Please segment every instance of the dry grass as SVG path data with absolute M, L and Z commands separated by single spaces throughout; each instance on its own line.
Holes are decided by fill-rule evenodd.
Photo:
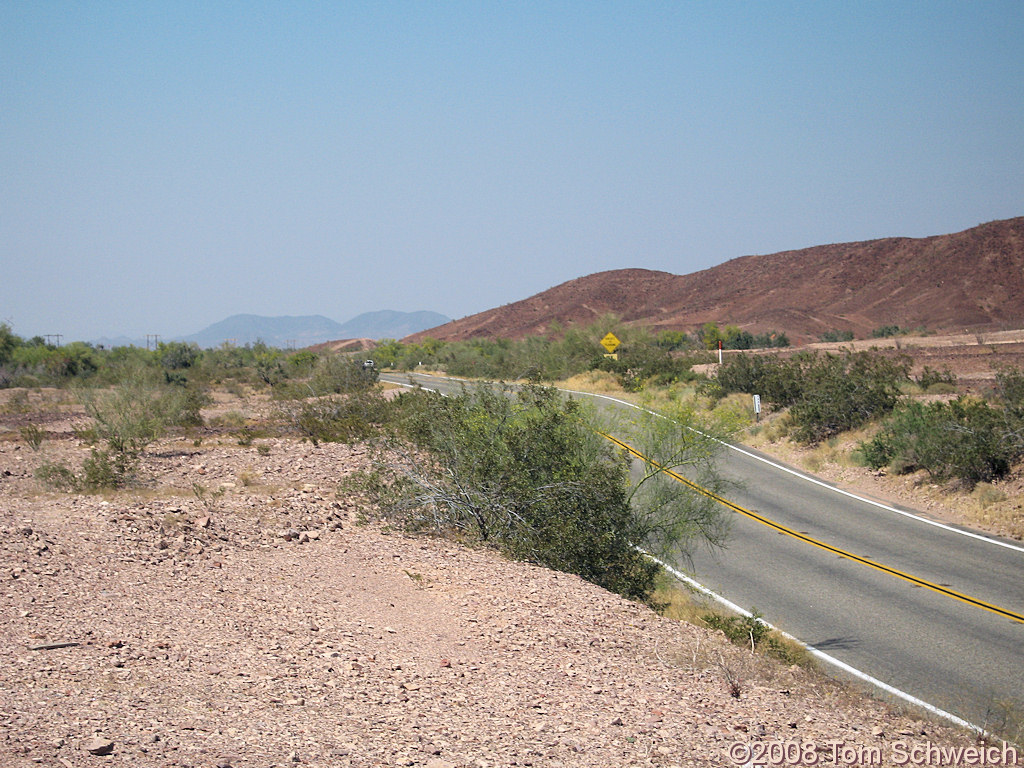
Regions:
M 672 577 L 664 574 L 659 578 L 652 600 L 659 608 L 660 613 L 670 619 L 710 629 L 709 617 L 728 619 L 732 616 L 714 604 L 709 604 Z M 795 664 L 807 668 L 814 668 L 813 659 L 802 644 L 773 630 L 757 646 L 763 653 L 787 664 Z
M 556 384 L 558 388 L 582 391 L 598 394 L 605 394 L 623 397 L 628 394 L 620 385 L 616 376 L 610 372 L 595 370 L 579 374 Z
M 990 483 L 979 483 L 963 501 L 960 507 L 966 519 L 982 528 L 998 530 L 1019 539 L 1024 539 L 1024 504 L 1020 478 L 1013 482 L 995 485 Z

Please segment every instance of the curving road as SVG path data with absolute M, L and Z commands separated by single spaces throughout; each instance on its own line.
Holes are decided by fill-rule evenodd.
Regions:
M 696 551 L 683 566 L 696 580 L 740 606 L 755 607 L 770 623 L 869 675 L 981 727 L 998 726 L 999 712 L 1008 705 L 1024 713 L 1024 624 L 817 548 L 741 515 L 735 515 L 725 549 Z M 930 524 L 916 514 L 907 514 L 842 493 L 797 471 L 769 462 L 750 448 L 731 447 L 724 451 L 719 468 L 736 485 L 728 494 L 729 500 L 791 529 L 841 549 L 1024 616 L 1024 547 L 1019 543 Z M 423 387 L 456 392 L 462 383 L 441 377 L 413 376 Z M 382 380 L 408 384 L 409 374 L 384 374 Z M 598 395 L 597 402 L 611 408 L 633 407 Z

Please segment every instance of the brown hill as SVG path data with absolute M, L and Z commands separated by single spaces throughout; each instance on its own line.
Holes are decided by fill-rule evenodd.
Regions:
M 744 256 L 703 271 L 683 276 L 642 269 L 613 270 L 575 279 L 518 302 L 473 315 L 408 337 L 407 342 L 429 337 L 448 340 L 482 337 L 516 338 L 545 332 L 554 321 L 563 325 L 589 322 L 612 312 L 628 323 L 659 329 L 691 330 L 708 321 L 735 324 L 752 331 L 782 330 L 794 337 L 815 338 L 828 330 L 850 330 L 860 337 L 885 324 L 949 331 L 992 330 L 1024 326 L 1024 217 L 987 223 L 959 233 L 923 238 L 892 238 L 821 246 L 767 255 Z

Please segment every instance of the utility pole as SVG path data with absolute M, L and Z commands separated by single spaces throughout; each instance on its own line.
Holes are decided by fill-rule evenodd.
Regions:
M 48 347 L 49 346 L 53 346 L 58 347 L 62 346 L 62 341 L 63 335 L 61 334 L 47 334 L 43 336 Z M 56 338 L 56 343 L 50 341 Z
M 156 350 L 159 346 L 161 338 L 159 334 L 146 334 L 146 346 L 147 350 Z M 152 341 L 152 347 L 150 346 Z

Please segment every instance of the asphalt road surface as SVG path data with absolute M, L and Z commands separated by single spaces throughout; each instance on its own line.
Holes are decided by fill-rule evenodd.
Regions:
M 811 545 L 733 512 L 729 538 L 724 549 L 695 551 L 679 567 L 705 586 L 741 606 L 757 609 L 767 621 L 826 653 L 898 689 L 982 727 L 996 726 L 1006 706 L 1024 714 L 1024 624 Z M 993 606 L 1024 616 L 1024 545 L 984 535 L 978 538 L 842 494 L 736 450 L 724 450 L 719 469 L 735 485 L 727 494 L 729 500 L 788 528 L 858 556 L 967 595 Z M 449 379 L 416 375 L 423 386 L 451 393 L 462 385 Z M 384 374 L 381 379 L 408 384 L 409 374 Z M 627 407 L 599 397 L 596 402 L 610 408 Z

